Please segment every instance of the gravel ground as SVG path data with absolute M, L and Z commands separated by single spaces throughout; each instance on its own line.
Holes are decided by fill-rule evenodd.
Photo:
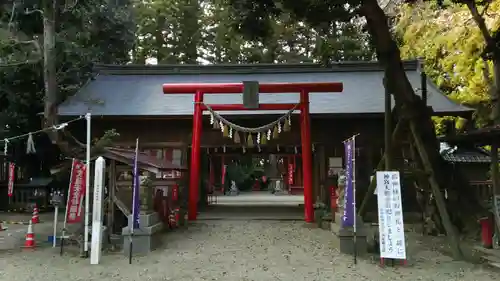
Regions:
M 353 266 L 352 257 L 340 254 L 332 239 L 332 234 L 328 231 L 306 228 L 302 222 L 241 221 L 204 221 L 165 235 L 165 246 L 147 256 L 134 258 L 133 264 L 128 266 L 128 259 L 121 254 L 104 254 L 101 265 L 91 266 L 88 260 L 83 260 L 70 253 L 61 258 L 52 248 L 41 248 L 33 252 L 20 252 L 0 253 L 0 280 L 60 281 L 121 280 L 170 280 L 174 281 L 219 280 L 237 281 L 250 280 L 260 281 L 273 280 L 336 280 L 367 280 L 371 281 L 384 280 L 430 280 L 434 281 L 449 280 L 479 281 L 498 280 L 499 273 L 483 267 L 462 262 L 455 262 L 435 251 L 420 249 L 421 245 L 410 247 L 411 256 L 419 257 L 410 261 L 407 267 L 381 268 L 370 258 L 360 259 L 357 265 Z

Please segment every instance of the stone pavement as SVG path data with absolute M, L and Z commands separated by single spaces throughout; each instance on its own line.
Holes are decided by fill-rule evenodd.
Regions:
M 20 249 L 24 244 L 29 221 L 31 218 L 31 214 L 4 213 L 0 213 L 0 220 L 3 221 L 2 226 L 7 229 L 0 232 L 0 250 L 11 250 Z M 53 234 L 53 213 L 43 213 L 39 215 L 40 219 L 40 223 L 32 225 L 35 236 L 35 240 L 38 245 L 47 244 L 48 236 Z M 58 230 L 62 228 L 63 216 L 59 216 Z
M 296 206 L 300 205 L 304 203 L 304 199 L 303 195 L 272 194 L 268 191 L 254 191 L 252 192 L 242 192 L 238 195 L 217 195 L 216 200 L 216 205 L 220 205 L 229 206 L 233 205 L 258 206 L 268 205 L 291 206 Z
M 280 194 L 278 195 L 272 194 L 268 191 L 255 191 L 251 192 L 243 192 L 238 195 L 218 195 L 213 204 L 200 211 L 199 220 L 219 220 L 221 219 L 228 220 L 303 220 L 304 216 L 304 209 L 303 205 L 304 201 L 303 195 L 296 195 Z
M 268 204 L 270 205 L 248 205 L 240 204 L 238 205 L 213 205 L 201 210 L 198 219 L 201 220 L 279 220 L 295 220 L 302 221 L 304 217 L 304 208 L 299 206 L 279 206 Z

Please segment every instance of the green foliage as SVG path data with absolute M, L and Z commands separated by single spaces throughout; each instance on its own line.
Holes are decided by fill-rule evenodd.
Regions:
M 369 60 L 373 58 L 373 52 L 369 46 L 366 34 L 362 31 L 359 22 L 353 21 L 342 22 L 334 20 L 322 25 L 313 25 L 305 22 L 291 12 L 267 13 L 265 23 L 249 27 L 253 32 L 266 34 L 266 36 L 253 36 L 241 32 L 245 25 L 241 21 L 242 13 L 246 10 L 241 10 L 239 4 L 232 0 L 151 0 L 147 1 L 136 1 L 139 29 L 137 35 L 137 43 L 134 52 L 134 62 L 145 63 L 147 58 L 153 58 L 160 63 L 250 63 L 263 62 L 268 63 L 291 62 L 325 62 L 345 60 Z
M 93 63 L 123 63 L 129 61 L 129 51 L 132 47 L 134 39 L 134 24 L 130 6 L 125 3 L 116 4 L 112 1 L 100 0 L 79 1 L 75 7 L 60 6 L 57 15 L 56 55 L 57 71 L 57 79 L 59 86 L 59 101 L 72 94 L 91 77 Z M 29 1 L 9 1 L 0 7 L 0 128 L 8 128 L 7 135 L 15 135 L 39 129 L 41 124 L 41 117 L 39 113 L 43 111 L 44 90 L 42 56 L 34 46 L 43 45 L 43 19 L 36 6 Z M 37 44 L 24 44 L 31 41 Z
M 399 11 L 395 26 L 395 31 L 399 38 L 401 51 L 403 58 L 422 57 L 425 61 L 426 71 L 431 79 L 438 85 L 441 90 L 454 100 L 477 109 L 476 114 L 478 125 L 483 125 L 489 117 L 490 108 L 489 103 L 489 94 L 490 86 L 485 79 L 485 75 L 492 75 L 492 64 L 486 65 L 481 56 L 486 43 L 477 26 L 473 21 L 469 10 L 462 5 L 447 3 L 446 8 L 440 9 L 433 3 L 420 4 L 416 5 L 403 5 Z M 490 29 L 497 28 L 500 24 L 500 2 L 494 1 L 490 6 L 485 18 Z M 484 67 L 488 67 L 487 72 Z
M 159 63 L 196 63 L 198 56 L 198 48 L 201 42 L 201 33 L 199 20 L 201 12 L 200 2 L 197 0 L 172 0 L 164 1 L 151 0 L 147 1 L 133 1 L 137 15 L 137 24 L 139 27 L 136 34 L 137 42 L 134 52 L 134 59 L 136 63 L 145 63 L 147 58 L 156 58 Z

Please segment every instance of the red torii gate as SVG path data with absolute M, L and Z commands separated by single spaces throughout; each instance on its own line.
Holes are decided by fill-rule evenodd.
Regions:
M 203 103 L 203 98 L 205 94 L 236 94 L 243 93 L 244 89 L 244 83 L 184 83 L 180 84 L 163 84 L 163 90 L 164 94 L 190 94 L 194 93 L 194 103 L 193 126 L 190 171 L 188 212 L 188 220 L 196 220 L 197 216 L 197 206 L 199 194 L 200 168 L 200 144 L 202 132 L 202 121 L 203 111 L 208 109 Z M 302 156 L 305 222 L 314 222 L 312 175 L 312 147 L 310 133 L 309 98 L 310 93 L 343 92 L 343 83 L 267 83 L 265 84 L 259 84 L 259 93 L 300 93 L 300 103 L 298 109 L 300 112 Z M 252 109 L 247 108 L 240 104 L 226 104 L 208 105 L 215 111 L 234 111 L 257 110 L 290 110 L 296 106 L 296 104 L 282 104 L 259 104 L 258 108 Z

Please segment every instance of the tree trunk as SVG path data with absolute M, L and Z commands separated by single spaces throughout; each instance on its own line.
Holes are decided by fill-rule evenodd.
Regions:
M 55 47 L 55 38 L 56 34 L 55 17 L 57 1 L 45 0 L 43 3 L 43 17 L 44 31 L 43 38 L 44 70 L 45 101 L 44 114 L 45 127 L 49 127 L 58 123 L 57 112 L 57 106 L 58 98 L 57 89 L 56 70 Z M 51 138 L 54 144 L 57 140 L 56 134 L 52 134 Z
M 399 49 L 391 34 L 387 18 L 384 12 L 378 4 L 377 0 L 364 0 L 360 13 L 366 18 L 368 30 L 372 38 L 372 42 L 376 47 L 378 59 L 384 69 L 390 84 L 390 89 L 394 97 L 398 113 L 400 119 L 406 119 L 409 121 L 411 130 L 419 150 L 419 154 L 430 173 L 429 178 L 442 220 L 448 235 L 453 253 L 455 258 L 462 258 L 462 255 L 455 227 L 452 225 L 439 188 L 443 189 L 446 185 L 445 173 L 441 172 L 444 164 L 438 150 L 438 144 L 434 130 L 430 112 L 425 104 L 420 97 L 416 95 L 406 75 L 402 62 Z

